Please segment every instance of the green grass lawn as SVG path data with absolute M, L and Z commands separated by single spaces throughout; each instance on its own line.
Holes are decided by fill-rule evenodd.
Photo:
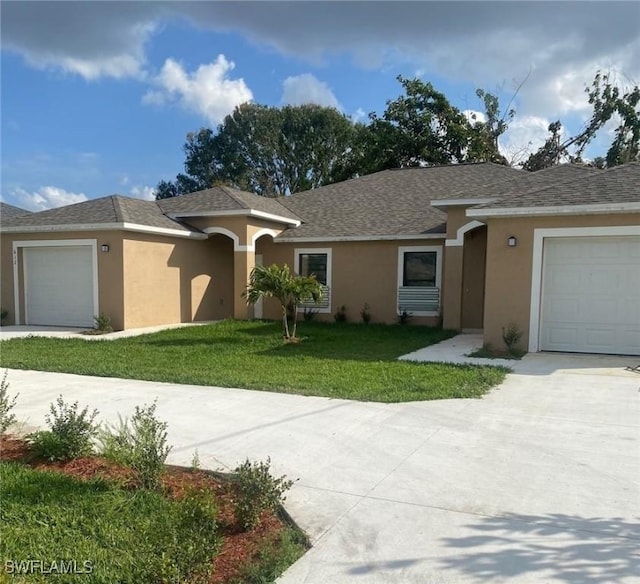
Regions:
M 3 341 L 0 347 L 0 365 L 4 367 L 204 385 L 213 385 L 370 401 L 392 402 L 454 398 L 478 397 L 503 380 L 508 369 L 482 366 L 400 362 L 395 359 L 399 356 L 450 337 L 454 332 L 431 328 L 394 325 L 370 325 L 303 322 L 298 330 L 303 342 L 296 344 L 283 344 L 280 323 L 252 321 L 225 321 L 217 324 L 175 329 L 128 339 L 109 341 L 68 340 L 36 337 Z
M 16 462 L 0 462 L 0 484 L 2 488 L 0 555 L 6 578 L 0 574 L 0 582 L 58 582 L 108 584 L 119 582 L 156 584 L 160 582 L 207 582 L 212 560 L 220 553 L 224 537 L 219 523 L 216 500 L 197 495 L 176 500 L 155 492 L 123 488 L 114 482 L 101 479 L 84 480 L 55 471 L 35 469 Z M 238 568 L 239 577 L 224 581 L 251 584 L 272 582 L 287 567 L 305 552 L 305 546 L 298 531 L 286 526 L 280 533 L 278 541 L 257 549 L 259 555 Z M 13 570 L 13 576 L 9 575 L 9 564 Z
M 199 532 L 185 523 L 186 514 L 179 503 L 168 500 L 158 493 L 138 491 L 128 491 L 102 480 L 85 481 L 56 472 L 35 470 L 19 464 L 2 462 L 0 466 L 0 477 L 2 485 L 2 540 L 0 550 L 3 561 L 19 562 L 31 559 L 68 564 L 76 574 L 54 577 L 54 581 L 105 583 L 123 581 L 144 583 L 185 578 L 191 570 L 208 564 L 220 542 L 214 522 L 206 532 Z M 182 546 L 188 537 L 194 546 L 186 553 Z M 27 581 L 37 581 L 41 567 Z M 51 566 L 45 566 L 43 570 L 51 570 Z

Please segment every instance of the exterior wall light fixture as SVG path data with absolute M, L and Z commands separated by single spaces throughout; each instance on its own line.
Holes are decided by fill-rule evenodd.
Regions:
M 110 249 L 110 246 L 107 244 L 102 244 L 101 247 L 101 251 L 105 253 L 108 253 Z
M 517 245 L 517 238 L 514 236 L 509 236 L 507 240 L 507 245 L 510 247 L 516 247 Z

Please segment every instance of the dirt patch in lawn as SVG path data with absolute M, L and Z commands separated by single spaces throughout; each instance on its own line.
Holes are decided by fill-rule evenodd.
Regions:
M 168 498 L 179 499 L 192 489 L 213 491 L 218 506 L 218 520 L 223 541 L 222 547 L 212 560 L 213 568 L 209 584 L 221 584 L 236 583 L 246 567 L 254 562 L 265 549 L 277 547 L 281 533 L 288 527 L 286 518 L 272 512 L 267 511 L 262 514 L 256 527 L 244 532 L 236 522 L 234 510 L 235 486 L 231 480 L 203 470 L 167 466 L 161 480 L 163 494 Z M 11 462 L 20 462 L 39 470 L 56 471 L 82 480 L 101 479 L 118 484 L 122 488 L 135 490 L 139 487 L 133 470 L 96 456 L 86 457 L 64 462 L 51 462 L 35 459 L 26 441 L 14 436 L 0 436 L 0 461 Z

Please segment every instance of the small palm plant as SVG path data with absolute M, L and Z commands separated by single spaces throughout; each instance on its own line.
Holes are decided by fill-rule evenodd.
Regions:
M 297 309 L 301 302 L 309 301 L 318 302 L 322 297 L 322 288 L 315 276 L 302 276 L 291 273 L 288 265 L 280 266 L 276 264 L 268 266 L 256 266 L 252 271 L 245 295 L 248 304 L 254 304 L 263 297 L 274 297 L 280 302 L 282 315 L 284 337 L 287 342 L 295 342 L 297 330 Z M 289 326 L 288 306 L 292 306 L 292 327 Z

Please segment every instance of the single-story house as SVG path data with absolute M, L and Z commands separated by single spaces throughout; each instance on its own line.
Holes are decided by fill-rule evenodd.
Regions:
M 514 323 L 523 333 L 522 349 L 640 355 L 640 163 L 636 162 L 603 171 L 579 165 L 564 165 L 533 173 L 489 163 L 465 164 L 384 171 L 286 197 L 268 198 L 222 186 L 166 200 L 146 201 L 115 195 L 54 209 L 22 215 L 1 213 L 1 305 L 10 312 L 9 321 L 19 324 L 92 326 L 95 314 L 106 313 L 116 329 L 227 318 L 279 318 L 278 306 L 269 299 L 251 308 L 241 296 L 255 264 L 288 263 L 297 273 L 315 274 L 326 289 L 324 299 L 314 307 L 319 319 L 329 319 L 343 305 L 350 320 L 358 320 L 365 303 L 375 322 L 396 322 L 405 311 L 414 323 L 484 331 L 485 341 L 502 348 L 502 329 Z

